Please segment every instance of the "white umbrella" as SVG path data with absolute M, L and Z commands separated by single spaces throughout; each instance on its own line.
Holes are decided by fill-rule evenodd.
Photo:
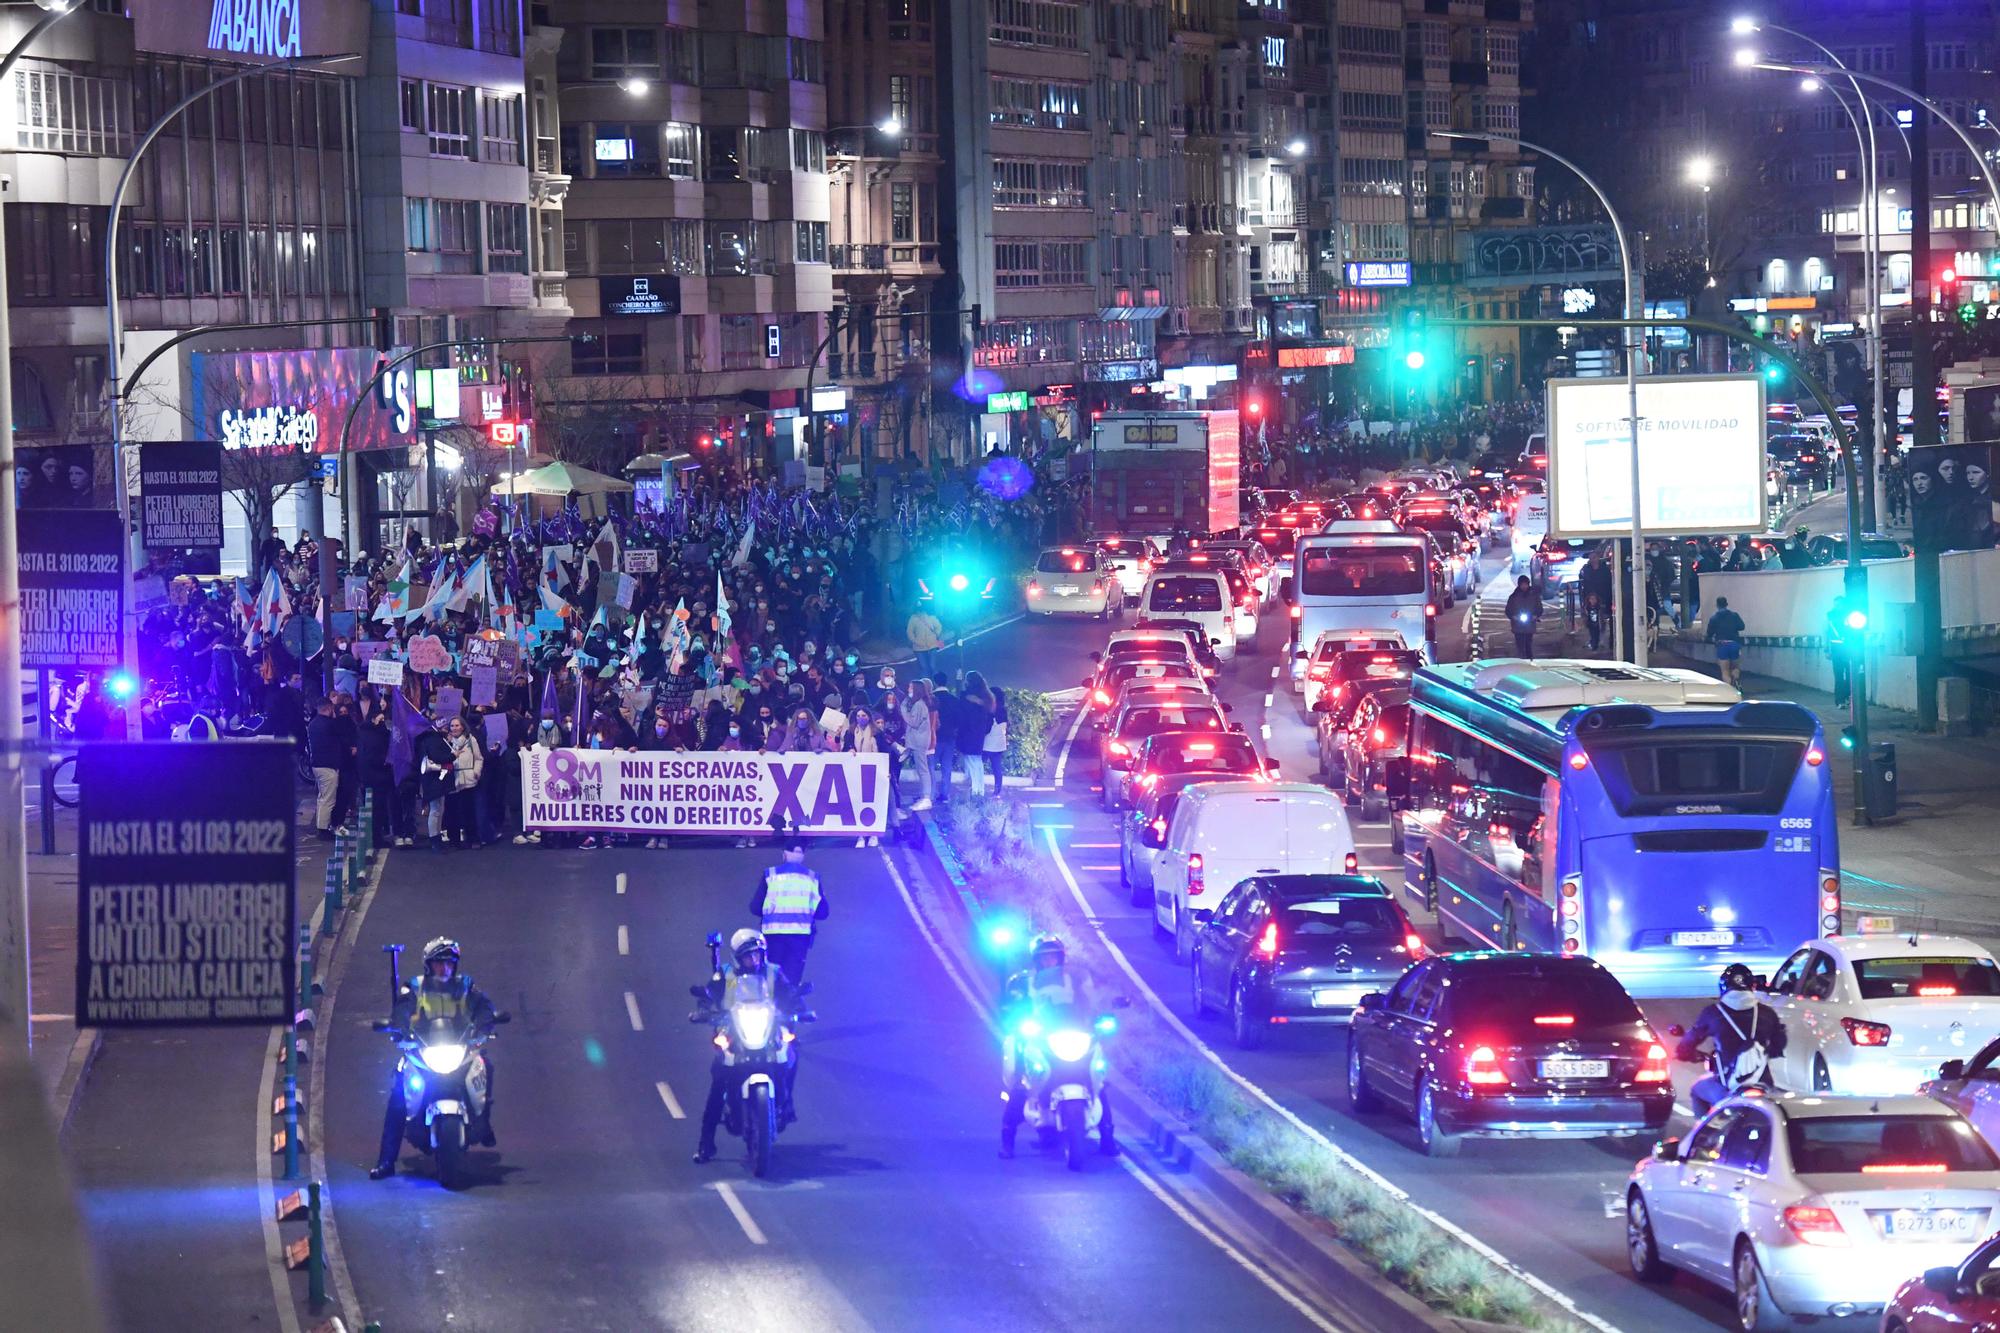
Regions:
M 631 483 L 568 462 L 555 462 L 543 467 L 501 480 L 493 486 L 495 494 L 563 497 L 573 493 L 584 495 L 597 495 L 609 493 L 630 493 L 634 488 Z

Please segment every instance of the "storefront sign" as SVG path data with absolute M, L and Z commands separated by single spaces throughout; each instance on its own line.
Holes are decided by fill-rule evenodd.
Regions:
M 291 349 L 191 354 L 191 414 L 201 433 L 231 449 L 284 449 L 330 454 L 337 451 L 346 411 L 377 369 L 382 356 L 372 348 Z M 353 450 L 408 446 L 415 415 L 410 410 L 410 385 L 401 369 L 384 379 L 382 394 L 356 412 L 346 447 Z
M 140 449 L 141 520 L 145 550 L 204 548 L 220 548 L 223 544 L 221 485 L 221 445 L 195 441 L 191 443 L 144 443 Z
M 1409 260 L 1348 262 L 1344 265 L 1346 285 L 1353 287 L 1403 287 L 1411 284 L 1411 266 Z
M 681 291 L 679 278 L 667 275 L 604 276 L 599 279 L 601 314 L 611 317 L 670 316 L 681 312 Z
M 280 60 L 368 51 L 368 4 L 363 0 L 195 0 L 194 4 L 156 0 L 130 7 L 136 44 L 140 50 L 200 58 L 219 58 L 253 64 Z M 366 72 L 363 64 L 356 62 L 337 67 L 340 73 L 357 76 Z
M 95 671 L 116 668 L 121 664 L 121 625 L 123 594 L 121 563 L 123 528 L 115 510 L 23 510 L 18 515 L 22 666 L 28 670 Z
M 525 823 L 531 830 L 610 831 L 647 835 L 682 833 L 754 834 L 781 822 L 790 831 L 851 837 L 882 832 L 887 821 L 889 773 L 886 754 L 815 754 L 626 752 L 563 749 L 526 751 L 521 758 Z
M 988 395 L 986 409 L 989 414 L 1006 413 L 1029 410 L 1031 404 L 1029 392 L 1023 390 L 992 393 Z
M 1158 361 L 1151 359 L 1093 363 L 1087 366 L 1087 379 L 1092 382 L 1108 383 L 1148 382 L 1158 377 Z
M 277 1026 L 293 1021 L 297 997 L 292 746 L 265 740 L 209 743 L 152 742 L 87 745 L 77 759 L 79 792 L 76 1024 L 81 1027 Z
M 221 442 L 230 449 L 262 449 L 279 448 L 312 451 L 318 442 L 320 421 L 310 410 L 290 405 L 275 405 L 267 407 L 244 409 L 223 409 L 218 415 L 216 423 Z
M 1349 345 L 1325 347 L 1287 347 L 1277 349 L 1277 364 L 1279 368 L 1333 367 L 1354 364 L 1355 349 Z

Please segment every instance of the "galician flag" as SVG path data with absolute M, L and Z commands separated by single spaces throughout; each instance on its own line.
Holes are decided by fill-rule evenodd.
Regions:
M 665 642 L 670 660 L 670 670 L 677 670 L 686 657 L 692 643 L 692 637 L 689 625 L 690 616 L 683 596 L 679 602 L 667 626 Z
M 542 568 L 538 581 L 539 596 L 543 608 L 561 615 L 568 615 L 571 610 L 570 604 L 556 591 L 559 566 L 562 555 L 570 549 L 566 546 L 544 548 Z
M 487 558 L 482 554 L 464 574 L 443 606 L 446 611 L 455 612 L 467 610 L 474 598 L 485 599 L 490 607 L 490 592 L 487 586 L 488 571 Z
M 291 605 L 283 584 L 275 568 L 267 571 L 266 579 L 257 599 L 255 627 L 266 636 L 275 635 L 291 614 Z
M 458 577 L 455 573 L 447 572 L 442 564 L 440 570 L 441 576 L 432 589 L 425 603 L 407 614 L 407 619 L 420 619 L 427 618 L 434 622 L 441 619 L 451 599 L 457 594 Z
M 714 615 L 714 627 L 716 632 L 727 638 L 731 635 L 731 619 L 730 610 L 720 571 L 717 572 L 717 586 L 716 607 Z
M 647 627 L 645 616 L 643 612 L 639 616 L 624 660 L 627 666 L 636 665 L 646 645 Z
M 409 593 L 414 573 L 412 559 L 407 556 L 399 574 L 387 584 L 384 596 L 371 618 L 378 621 L 393 621 L 405 617 L 409 610 Z

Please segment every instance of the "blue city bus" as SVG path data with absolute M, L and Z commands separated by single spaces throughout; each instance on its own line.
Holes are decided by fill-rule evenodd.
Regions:
M 1410 805 L 1401 814 L 1406 890 L 1438 914 L 1444 931 L 1496 948 L 1587 954 L 1606 964 L 1635 995 L 1666 996 L 1711 993 L 1720 968 L 1739 961 L 1766 975 L 1802 942 L 1841 930 L 1835 802 L 1819 721 L 1793 702 L 1744 701 L 1735 689 L 1695 672 L 1600 661 L 1503 659 L 1422 667 L 1411 684 Z

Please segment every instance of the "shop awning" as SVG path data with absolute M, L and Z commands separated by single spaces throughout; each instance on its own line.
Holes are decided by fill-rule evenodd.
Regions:
M 559 497 L 571 494 L 588 495 L 631 492 L 634 488 L 631 483 L 568 462 L 555 462 L 544 467 L 499 480 L 492 488 L 495 494 L 554 496 Z

